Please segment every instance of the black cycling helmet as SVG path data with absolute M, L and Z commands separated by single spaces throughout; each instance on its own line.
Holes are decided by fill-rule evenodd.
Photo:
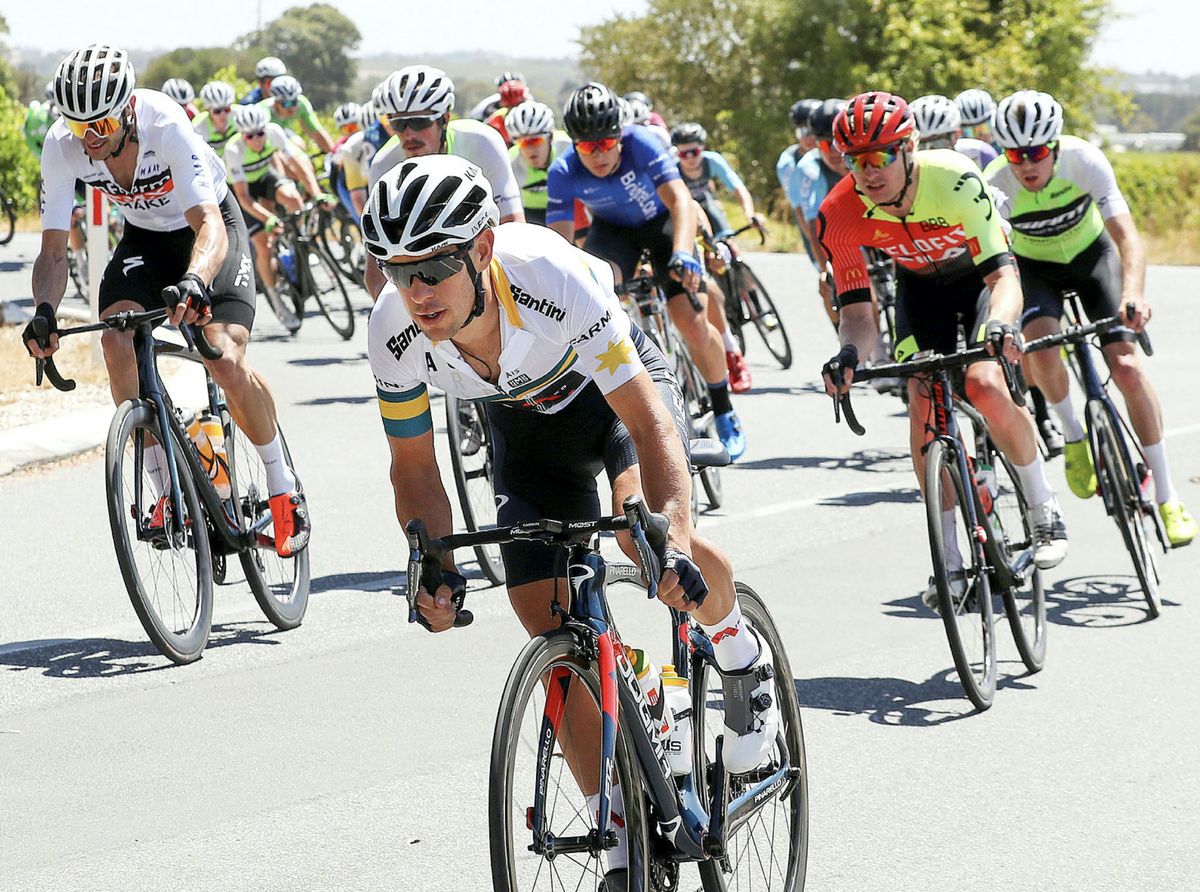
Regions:
M 795 128 L 809 127 L 810 117 L 813 111 L 821 106 L 822 102 L 816 99 L 801 99 L 791 106 L 789 114 L 792 123 Z
M 563 107 L 563 123 L 572 140 L 597 140 L 621 135 L 621 111 L 617 96 L 605 85 L 595 82 L 589 82 L 572 93 Z
M 685 122 L 677 125 L 671 130 L 671 139 L 672 145 L 677 145 L 689 143 L 696 143 L 707 144 L 707 134 L 705 128 L 697 122 Z
M 808 126 L 814 136 L 819 137 L 832 138 L 834 127 L 834 122 L 837 117 L 847 106 L 847 101 L 840 99 L 832 98 L 824 101 L 812 111 L 809 119 Z

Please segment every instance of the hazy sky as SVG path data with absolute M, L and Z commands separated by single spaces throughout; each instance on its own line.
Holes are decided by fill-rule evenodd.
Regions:
M 446 6 L 427 0 L 332 0 L 363 32 L 362 52 L 397 50 L 416 58 L 422 48 L 435 53 L 458 50 L 489 49 L 517 56 L 573 56 L 579 26 L 600 21 L 615 13 L 636 13 L 645 10 L 648 0 L 455 0 Z M 301 0 L 208 0 L 196 4 L 157 0 L 9 0 L 1 8 L 10 26 L 9 44 L 50 50 L 67 49 L 101 40 L 141 48 L 228 45 L 238 36 L 255 27 L 259 5 L 265 22 Z M 1200 33 L 1200 4 L 1192 0 L 1116 0 L 1116 7 L 1129 17 L 1107 27 L 1095 52 L 1096 62 L 1130 71 L 1160 70 L 1178 74 L 1200 74 L 1200 55 L 1195 52 L 1195 36 Z M 429 14 L 436 9 L 453 10 L 441 18 Z M 177 9 L 184 14 L 166 15 L 162 9 Z

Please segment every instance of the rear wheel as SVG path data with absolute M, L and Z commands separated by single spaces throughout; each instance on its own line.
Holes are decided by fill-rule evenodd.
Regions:
M 755 326 L 771 354 L 785 370 L 791 367 L 793 357 L 791 345 L 782 319 L 766 288 L 750 266 L 742 260 L 738 260 L 739 269 L 738 284 L 739 298 L 742 302 L 746 313 Z
M 465 526 L 470 531 L 496 528 L 497 510 L 492 472 L 493 453 L 487 419 L 481 404 L 459 400 L 447 394 L 445 399 L 447 423 L 452 468 Z M 474 548 L 482 572 L 495 586 L 505 582 L 505 572 L 499 545 L 487 545 Z
M 149 638 L 163 655 L 179 665 L 199 660 L 210 633 L 213 602 L 211 555 L 207 524 L 188 465 L 177 442 L 173 444 L 183 505 L 174 505 L 169 492 L 161 510 L 157 510 L 161 492 L 145 466 L 145 450 L 162 441 L 153 409 L 141 401 L 127 401 L 120 406 L 109 428 L 106 450 L 106 486 L 110 525 L 118 562 L 131 602 Z M 182 510 L 182 532 L 174 532 L 173 514 Z M 155 515 L 162 518 L 162 525 L 150 525 Z
M 354 311 L 343 280 L 332 260 L 314 244 L 310 243 L 308 247 L 301 255 L 307 257 L 307 285 L 309 292 L 316 300 L 320 310 L 335 331 L 345 340 L 352 338 L 355 328 Z
M 742 305 L 738 298 L 735 286 L 736 271 L 732 264 L 726 273 L 718 277 L 718 281 L 724 300 L 724 312 L 727 325 L 738 347 L 739 352 L 744 356 L 746 352 L 744 326 L 746 322 Z
M 975 536 L 967 501 L 970 496 L 963 481 L 954 451 L 944 439 L 932 442 L 927 455 L 925 486 L 925 498 L 934 578 L 938 593 L 939 610 L 961 684 L 972 703 L 980 710 L 990 708 L 994 698 L 997 674 L 993 610 L 989 581 L 979 543 Z M 942 505 L 954 505 L 954 539 L 949 539 L 943 530 Z

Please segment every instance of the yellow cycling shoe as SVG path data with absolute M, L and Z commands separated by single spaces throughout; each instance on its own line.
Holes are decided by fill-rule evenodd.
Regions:
M 1097 487 L 1097 477 L 1088 441 L 1084 439 L 1074 442 L 1066 441 L 1064 451 L 1065 473 L 1070 490 L 1079 498 L 1086 499 L 1095 494 Z
M 1172 500 L 1159 505 L 1159 510 L 1171 547 L 1181 547 L 1190 543 L 1195 539 L 1198 533 L 1197 521 L 1179 500 Z

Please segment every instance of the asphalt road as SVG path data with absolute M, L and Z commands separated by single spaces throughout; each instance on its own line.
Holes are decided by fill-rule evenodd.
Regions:
M 148 645 L 120 581 L 108 531 L 101 460 L 0 479 L 0 888 L 391 888 L 435 891 L 487 889 L 487 761 L 498 696 L 524 637 L 502 593 L 472 579 L 473 628 L 434 637 L 406 623 L 401 594 L 405 548 L 392 512 L 386 449 L 360 333 L 344 344 L 315 316 L 293 340 L 261 313 L 250 360 L 269 377 L 314 511 L 313 596 L 303 627 L 281 634 L 264 622 L 244 584 L 218 589 L 213 639 L 199 664 L 174 669 Z M 1001 682 L 994 708 L 976 715 L 959 690 L 940 621 L 918 601 L 929 570 L 924 517 L 906 455 L 906 424 L 897 401 L 864 391 L 856 403 L 868 437 L 834 426 L 829 402 L 815 387 L 816 371 L 834 346 L 807 263 L 789 255 L 752 258 L 781 306 L 798 354 L 792 370 L 780 371 L 750 334 L 755 391 L 737 401 L 751 444 L 742 462 L 725 473 L 726 508 L 703 517 L 701 528 L 732 555 L 738 574 L 766 596 L 790 651 L 812 773 L 809 890 L 1184 890 L 1200 884 L 1197 655 L 1200 545 L 1164 559 L 1163 616 L 1149 623 L 1117 534 L 1097 503 L 1072 499 L 1055 464 L 1072 536 L 1067 562 L 1048 575 L 1051 623 L 1046 671 L 1025 676 L 1005 626 L 1000 626 Z M 1156 267 L 1149 275 L 1157 353 L 1150 366 L 1165 407 L 1176 483 L 1193 509 L 1200 508 L 1200 403 L 1193 393 L 1199 271 Z M 665 654 L 665 612 L 648 603 L 616 605 L 624 638 Z

